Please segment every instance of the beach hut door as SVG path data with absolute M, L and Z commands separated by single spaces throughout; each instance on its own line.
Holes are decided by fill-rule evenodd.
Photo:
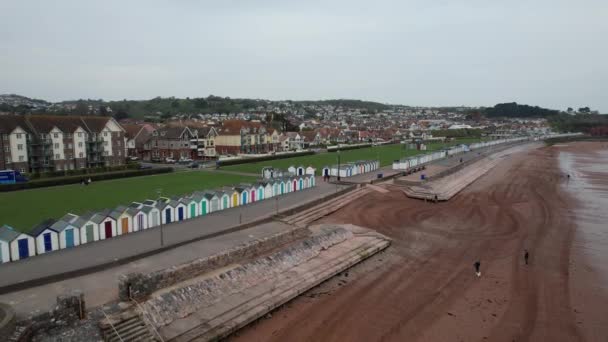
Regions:
M 105 237 L 108 238 L 112 238 L 112 225 L 110 221 L 106 221 L 105 224 Z
M 168 208 L 165 210 L 165 214 L 166 218 L 165 219 L 166 223 L 170 223 L 171 221 L 171 210 L 172 209 Z
M 128 234 L 128 218 L 122 218 L 121 221 L 122 230 L 122 234 Z
M 23 259 L 29 257 L 28 239 L 22 239 L 18 241 L 18 245 L 19 259 Z
M 184 219 L 184 211 L 183 207 L 179 207 L 181 208 L 178 208 L 178 220 L 181 221 Z
M 93 225 L 87 225 L 86 228 L 86 240 L 87 242 L 91 242 L 94 241 L 94 234 Z
M 191 204 L 190 208 L 191 210 L 190 215 L 191 217 L 195 217 L 196 215 L 196 204 Z
M 51 233 L 46 233 L 44 235 L 43 233 L 44 247 L 45 252 L 49 252 L 52 251 Z
M 203 215 L 207 214 L 207 202 L 205 201 L 204 200 L 201 204 L 201 214 Z
M 69 229 L 65 231 L 66 239 L 66 246 L 67 248 L 75 246 L 74 245 L 74 231 L 73 229 Z

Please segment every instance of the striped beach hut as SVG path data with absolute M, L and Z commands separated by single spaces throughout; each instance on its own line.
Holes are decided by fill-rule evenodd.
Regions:
M 53 219 L 48 219 L 35 226 L 31 229 L 29 234 L 35 238 L 36 242 L 36 254 L 42 254 L 54 251 L 59 249 L 59 243 L 58 232 L 50 227 L 57 221 Z
M 78 219 L 72 223 L 79 229 L 80 243 L 83 244 L 93 242 L 99 240 L 99 222 L 101 222 L 101 218 L 97 217 L 94 213 L 86 213 L 77 218 Z
M 80 243 L 79 229 L 74 225 L 72 223 L 61 220 L 59 220 L 51 226 L 52 229 L 58 232 L 59 245 L 59 249 L 71 248 L 79 245 Z
M 16 231 L 10 226 L 5 225 L 0 228 L 0 244 L 2 258 L 2 262 L 8 262 L 8 260 L 15 261 L 36 255 L 36 246 L 35 239 L 30 235 Z M 6 243 L 8 246 L 8 256 L 6 253 Z

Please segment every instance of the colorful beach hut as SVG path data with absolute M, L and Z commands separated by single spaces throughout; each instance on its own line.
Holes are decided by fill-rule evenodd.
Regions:
M 99 240 L 99 222 L 93 220 L 95 215 L 94 213 L 87 213 L 82 215 L 75 221 L 72 223 L 79 229 L 80 243 L 83 244 L 93 242 Z M 102 220 L 98 217 L 95 217 L 96 220 Z
M 80 245 L 79 229 L 74 225 L 72 223 L 61 220 L 59 220 L 51 226 L 52 229 L 58 232 L 59 245 L 59 249 L 62 249 L 74 247 Z
M 35 255 L 36 252 L 35 239 L 31 236 L 27 234 L 18 232 L 11 227 L 6 225 L 0 227 L 0 241 L 2 245 L 1 250 L 2 262 L 7 262 L 8 260 L 15 261 L 27 258 Z M 7 257 L 5 244 L 8 244 L 8 250 L 9 248 L 8 257 L 10 259 L 4 259 Z
M 42 254 L 54 251 L 59 249 L 59 245 L 58 232 L 50 227 L 57 221 L 53 219 L 48 219 L 35 226 L 31 229 L 29 234 L 35 238 L 36 242 L 36 254 Z

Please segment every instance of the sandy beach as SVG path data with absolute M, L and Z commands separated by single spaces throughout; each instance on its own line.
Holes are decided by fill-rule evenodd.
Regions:
M 448 202 L 433 204 L 407 198 L 397 189 L 386 194 L 372 193 L 326 218 L 325 222 L 352 223 L 374 229 L 394 239 L 392 247 L 314 289 L 231 337 L 232 341 L 607 341 L 608 293 L 607 275 L 608 248 L 607 207 L 608 181 L 606 170 L 608 159 L 604 143 L 578 143 L 564 146 L 545 147 L 513 155 Z M 481 261 L 481 278 L 475 275 L 472 264 Z M 526 265 L 523 257 L 525 248 L 530 251 L 530 264 Z

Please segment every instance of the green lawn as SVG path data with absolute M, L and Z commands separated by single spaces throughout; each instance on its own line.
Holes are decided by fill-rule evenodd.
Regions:
M 7 224 L 18 230 L 27 232 L 35 225 L 47 218 L 58 218 L 69 212 L 79 214 L 91 210 L 100 210 L 106 208 L 112 208 L 118 205 L 126 205 L 133 201 L 140 201 L 157 198 L 157 189 L 162 188 L 164 196 L 183 195 L 198 190 L 218 188 L 225 185 L 237 184 L 241 182 L 252 182 L 256 178 L 237 175 L 202 172 L 180 172 L 174 173 L 95 182 L 88 186 L 83 186 L 79 184 L 20 191 L 0 193 L 0 225 Z
M 340 152 L 340 159 L 341 163 L 359 160 L 374 160 L 379 159 L 382 166 L 391 165 L 393 161 L 408 156 L 429 152 L 435 150 L 441 149 L 450 145 L 475 142 L 479 141 L 479 139 L 461 139 L 447 144 L 437 143 L 427 144 L 427 151 L 408 150 L 401 144 L 388 145 L 351 150 L 344 151 Z M 337 164 L 337 152 L 305 156 L 243 164 L 221 167 L 225 170 L 254 173 L 260 174 L 263 167 L 270 166 L 285 170 L 290 166 L 297 166 L 302 165 L 306 167 L 311 166 L 317 168 L 317 175 L 320 175 L 321 168 L 327 165 L 333 165 Z

